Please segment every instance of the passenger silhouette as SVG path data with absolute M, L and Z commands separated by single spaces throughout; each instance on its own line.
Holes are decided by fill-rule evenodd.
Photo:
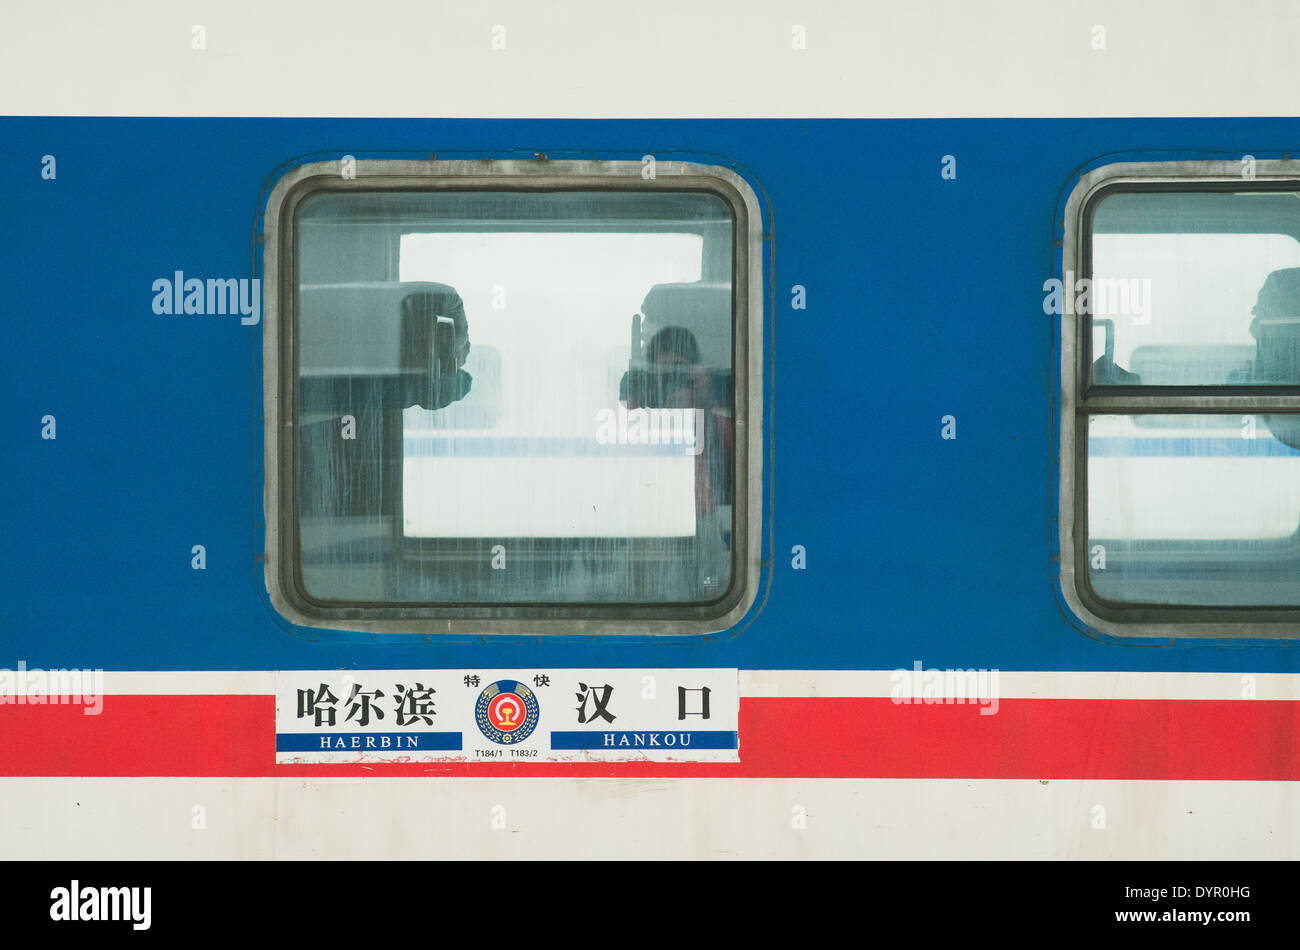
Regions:
M 1114 361 L 1114 321 L 1107 319 L 1093 319 L 1091 326 L 1105 328 L 1105 350 L 1092 366 L 1091 382 L 1095 385 L 1140 385 L 1142 381 L 1140 375 L 1123 368 Z
M 700 390 L 704 389 L 707 379 L 699 364 L 699 348 L 693 333 L 682 327 L 666 327 L 655 334 L 645 348 L 644 354 L 647 363 L 654 368 L 652 387 L 657 397 L 653 403 L 658 407 L 684 407 L 699 408 Z
M 1262 385 L 1300 385 L 1300 267 L 1275 270 L 1269 274 L 1258 294 L 1249 330 L 1256 341 L 1256 356 L 1250 381 Z M 1300 449 L 1300 416 L 1289 414 L 1267 414 L 1263 420 L 1275 439 L 1292 448 Z
M 647 404 L 654 407 L 689 408 L 696 410 L 695 437 L 697 441 L 695 494 L 697 513 L 706 513 L 729 501 L 729 474 L 733 441 L 732 422 L 727 406 L 718 403 L 709 372 L 700 365 L 699 347 L 693 332 L 681 327 L 671 326 L 659 330 L 645 347 L 644 354 L 650 369 L 648 384 L 643 389 L 647 391 Z M 640 402 L 635 391 L 629 398 L 629 408 L 637 408 Z
M 1300 267 L 1276 270 L 1270 273 L 1259 291 L 1250 326 L 1251 335 L 1255 338 L 1257 351 L 1254 369 L 1255 381 L 1262 384 L 1300 384 Z

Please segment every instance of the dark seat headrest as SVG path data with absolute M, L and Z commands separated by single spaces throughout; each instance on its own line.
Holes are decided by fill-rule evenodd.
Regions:
M 462 299 L 453 287 L 431 283 L 401 298 L 401 306 L 403 364 L 423 369 L 430 356 L 435 360 L 453 362 L 456 367 L 463 366 L 470 350 L 468 326 Z M 451 320 L 450 331 L 438 329 L 439 322 L 446 326 L 445 320 Z

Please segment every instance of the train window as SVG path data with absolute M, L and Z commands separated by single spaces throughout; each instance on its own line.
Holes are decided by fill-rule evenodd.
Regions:
M 1056 310 L 1062 314 L 1061 523 L 1062 589 L 1073 610 L 1102 632 L 1139 636 L 1295 637 L 1300 616 L 1300 177 L 1297 162 L 1258 162 L 1256 177 L 1243 179 L 1239 162 L 1110 165 L 1086 175 L 1067 205 L 1064 269 Z
M 277 608 L 297 623 L 375 632 L 688 633 L 725 629 L 750 606 L 757 581 L 757 429 L 761 306 L 755 204 L 744 182 L 722 169 L 660 163 L 655 179 L 642 179 L 640 163 L 420 163 L 359 162 L 355 179 L 316 167 L 280 184 L 268 205 L 267 278 L 277 280 L 266 319 L 268 408 L 274 394 L 280 423 L 268 427 L 268 541 L 267 583 Z

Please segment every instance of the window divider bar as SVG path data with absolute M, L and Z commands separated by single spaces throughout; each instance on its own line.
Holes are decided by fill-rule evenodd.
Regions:
M 1227 394 L 1223 393 L 1199 392 L 1193 393 L 1140 395 L 1131 393 L 1093 394 L 1085 396 L 1078 401 L 1076 407 L 1080 415 L 1157 413 L 1188 414 L 1243 411 L 1253 413 L 1277 412 L 1282 413 L 1300 412 L 1300 393 L 1263 395 L 1242 393 Z

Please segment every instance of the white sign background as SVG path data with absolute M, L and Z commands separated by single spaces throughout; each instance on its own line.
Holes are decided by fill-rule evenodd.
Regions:
M 582 762 L 600 761 L 739 762 L 737 669 L 523 669 L 512 670 L 389 670 L 281 671 L 276 674 L 276 763 L 441 762 Z M 480 696 L 491 684 L 503 681 L 519 682 L 536 699 L 537 721 L 528 735 L 524 726 L 504 734 L 510 742 L 492 741 L 480 727 L 476 712 Z

